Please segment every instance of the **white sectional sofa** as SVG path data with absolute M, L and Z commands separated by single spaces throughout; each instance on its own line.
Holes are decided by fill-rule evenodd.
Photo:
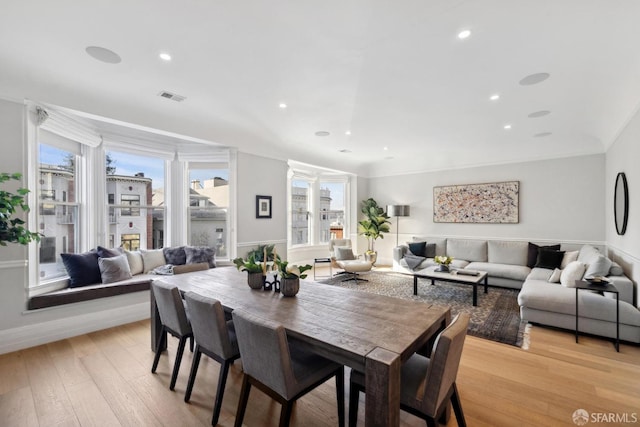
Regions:
M 408 244 L 393 249 L 393 270 L 412 275 L 435 265 L 433 256 L 445 255 L 453 257 L 452 268 L 488 271 L 488 285 L 520 289 L 518 299 L 522 319 L 530 322 L 573 330 L 575 326 L 575 289 L 561 284 L 548 282 L 555 270 L 546 268 L 530 268 L 530 246 L 536 246 L 524 241 L 465 239 L 423 236 L 413 238 L 413 242 L 426 242 L 430 246 L 426 258 L 412 269 L 406 261 L 417 262 L 411 255 Z M 561 250 L 578 251 L 577 260 L 585 266 L 585 276 L 604 267 L 608 271 L 604 274 L 619 292 L 620 304 L 620 340 L 640 343 L 640 311 L 635 304 L 636 293 L 634 283 L 625 275 L 620 267 L 603 256 L 598 249 L 588 245 L 580 246 L 563 244 Z M 616 333 L 616 302 L 614 293 L 599 294 L 587 291 L 579 291 L 579 331 L 615 339 Z

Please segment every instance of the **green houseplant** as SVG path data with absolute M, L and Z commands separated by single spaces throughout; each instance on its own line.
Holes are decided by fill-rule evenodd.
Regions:
M 26 201 L 26 197 L 30 190 L 23 188 L 18 188 L 15 193 L 3 190 L 0 190 L 0 245 L 5 246 L 9 243 L 16 243 L 25 245 L 32 241 L 40 241 L 41 234 L 30 231 L 24 227 L 25 221 L 19 218 L 12 218 L 20 208 L 24 212 L 29 212 L 29 207 Z M 20 180 L 22 176 L 20 173 L 0 173 L 0 184 L 11 180 Z
M 283 296 L 288 297 L 295 296 L 299 290 L 299 280 L 307 277 L 306 271 L 310 270 L 313 267 L 309 264 L 302 266 L 293 265 L 289 266 L 287 261 L 283 261 L 277 256 L 274 263 L 281 275 L 281 281 L 280 290 Z
M 239 271 L 247 271 L 248 275 L 248 282 L 249 286 L 253 289 L 260 289 L 263 285 L 266 272 L 266 264 L 256 262 L 254 254 L 251 254 L 246 261 L 240 257 L 233 260 L 233 262 L 236 266 Z
M 365 258 L 375 263 L 377 256 L 374 245 L 376 239 L 380 238 L 384 238 L 383 233 L 388 233 L 390 230 L 390 224 L 389 217 L 386 213 L 383 208 L 378 206 L 377 202 L 372 198 L 364 200 L 361 204 L 361 212 L 366 218 L 358 222 L 358 231 L 360 235 L 364 235 L 368 241 L 368 248 L 365 254 Z

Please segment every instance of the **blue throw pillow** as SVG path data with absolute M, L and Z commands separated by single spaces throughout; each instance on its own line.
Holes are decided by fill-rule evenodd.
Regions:
M 186 255 L 184 245 L 179 247 L 169 247 L 163 248 L 163 253 L 167 264 L 178 265 L 182 265 L 186 264 Z
M 416 256 L 422 257 L 426 257 L 426 253 L 425 253 L 427 242 L 410 242 L 409 244 L 408 242 L 409 249 L 411 253 L 412 254 Z
M 98 263 L 98 256 L 97 252 L 84 252 L 86 253 L 76 254 L 62 253 L 61 257 L 66 270 L 70 278 L 69 287 L 79 287 L 94 284 L 101 283 L 101 274 Z
M 210 268 L 216 267 L 215 258 L 215 248 L 211 247 L 203 247 L 185 246 L 184 250 L 186 254 L 186 264 L 192 264 L 196 263 L 207 262 Z

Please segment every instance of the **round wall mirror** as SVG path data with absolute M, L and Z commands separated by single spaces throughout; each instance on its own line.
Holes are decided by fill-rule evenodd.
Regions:
M 626 231 L 628 218 L 629 204 L 628 187 L 625 173 L 621 172 L 617 175 L 615 184 L 614 203 L 614 214 L 616 230 L 618 235 L 623 235 Z

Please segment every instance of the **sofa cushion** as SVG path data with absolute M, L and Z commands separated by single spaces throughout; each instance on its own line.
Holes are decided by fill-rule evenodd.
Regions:
M 562 274 L 562 270 L 558 268 L 556 268 L 551 275 L 548 280 L 549 283 L 560 283 L 561 276 Z
M 142 257 L 144 268 L 144 274 L 148 273 L 157 267 L 167 264 L 162 249 L 155 249 L 153 250 L 140 250 Z
M 570 263 L 576 261 L 579 253 L 579 251 L 568 251 L 564 254 L 560 267 L 560 269 L 564 269 Z
M 488 262 L 502 264 L 508 264 L 524 266 L 527 265 L 528 245 L 526 242 L 491 240 L 487 242 L 488 254 Z
M 98 263 L 101 274 L 101 279 L 102 283 L 106 284 L 129 279 L 132 277 L 125 253 L 114 257 L 98 257 Z
M 427 258 L 425 253 L 427 242 L 425 241 L 421 241 L 419 242 L 407 242 L 408 247 L 411 254 L 418 257 L 423 257 Z
M 583 276 L 585 271 L 585 265 L 579 261 L 575 261 L 570 263 L 563 269 L 561 274 L 560 281 L 561 284 L 566 287 L 575 287 L 576 280 L 580 280 Z
M 101 275 L 98 263 L 98 253 L 93 251 L 78 254 L 62 253 L 61 257 L 66 270 L 70 278 L 69 283 L 70 288 L 80 287 L 97 283 L 101 283 Z
M 447 256 L 450 256 L 456 259 L 466 260 L 470 262 L 487 262 L 487 242 L 483 240 L 457 239 L 447 239 Z
M 590 259 L 601 255 L 598 249 L 591 245 L 584 245 L 580 248 L 577 260 L 585 264 L 589 264 Z
M 564 256 L 564 251 L 544 249 L 540 249 L 538 253 L 538 257 L 536 262 L 535 267 L 540 268 L 554 269 L 560 267 Z
M 608 275 L 612 264 L 611 260 L 603 255 L 598 255 L 590 258 L 584 275 L 585 277 L 606 276 Z
M 356 259 L 355 255 L 354 255 L 351 247 L 343 246 L 334 246 L 334 256 L 336 260 L 354 260 Z
M 139 251 L 130 251 L 124 250 L 130 269 L 132 275 L 142 274 L 144 271 L 144 267 L 142 255 Z
M 178 247 L 167 247 L 163 248 L 163 253 L 165 260 L 167 264 L 178 265 L 182 265 L 186 264 L 186 254 L 183 245 Z
M 490 277 L 496 277 L 509 279 L 523 281 L 527 278 L 531 271 L 527 266 L 521 265 L 504 264 L 481 262 L 472 262 L 467 265 L 466 269 L 482 271 L 486 271 Z
M 527 266 L 534 269 L 537 260 L 539 249 L 543 249 L 560 250 L 560 244 L 549 245 L 545 246 L 540 246 L 534 243 L 528 242 Z
M 429 244 L 435 244 L 435 254 L 429 257 L 442 256 L 446 255 L 447 242 L 447 238 L 434 238 L 430 237 L 412 236 L 412 240 L 416 242 L 425 241 Z
M 186 246 L 185 249 L 186 256 L 186 260 L 187 264 L 206 262 L 209 264 L 210 268 L 216 267 L 215 258 L 215 248 L 211 247 L 201 246 Z
M 553 270 L 542 268 L 535 268 L 535 267 L 531 269 L 531 273 L 527 276 L 526 280 L 539 280 L 548 281 L 552 274 L 553 274 Z

